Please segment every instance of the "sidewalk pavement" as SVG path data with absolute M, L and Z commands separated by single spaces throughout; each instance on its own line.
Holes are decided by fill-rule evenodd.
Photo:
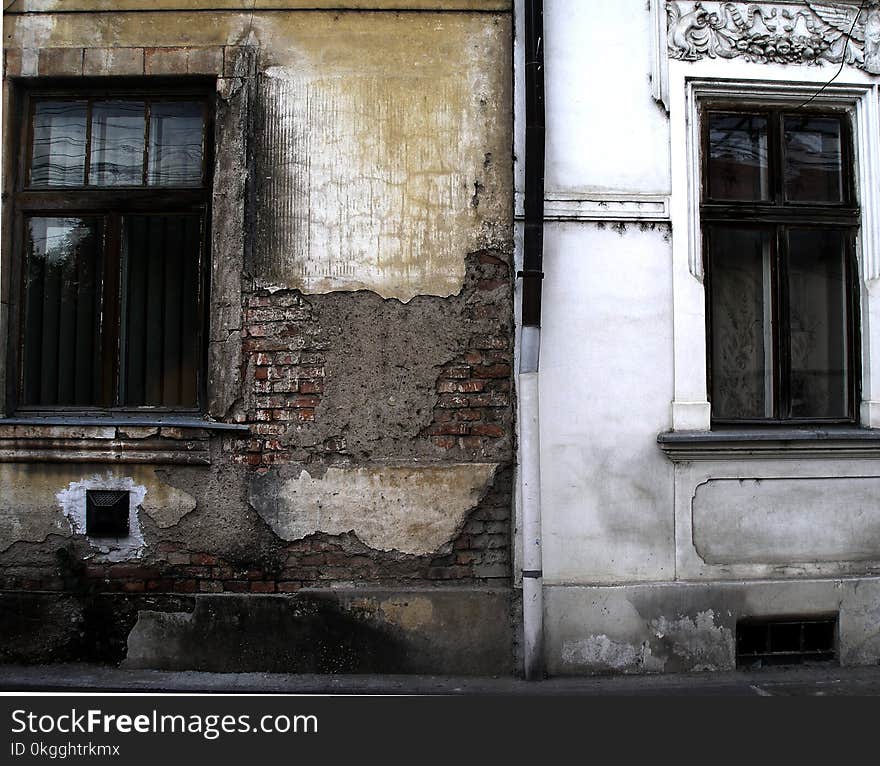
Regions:
M 505 677 L 456 677 L 401 675 L 334 675 L 254 673 L 218 673 L 187 671 L 131 670 L 107 666 L 80 664 L 59 664 L 39 666 L 0 665 L 0 693 L 18 692 L 213 693 L 254 694 L 385 695 L 606 696 L 880 696 L 880 666 L 848 668 L 826 665 L 775 668 L 758 671 L 692 674 L 553 678 L 535 682 Z

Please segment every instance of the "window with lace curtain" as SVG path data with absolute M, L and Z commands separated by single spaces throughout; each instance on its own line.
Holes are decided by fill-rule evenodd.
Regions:
M 857 274 L 855 244 L 860 220 L 853 179 L 853 150 L 849 117 L 843 112 L 777 108 L 737 108 L 714 104 L 702 111 L 702 197 L 700 209 L 707 307 L 708 373 L 712 423 L 854 423 L 857 419 L 859 395 Z

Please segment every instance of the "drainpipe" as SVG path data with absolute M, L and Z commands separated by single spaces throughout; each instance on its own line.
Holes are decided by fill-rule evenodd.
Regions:
M 540 680 L 544 674 L 543 641 L 543 587 L 541 539 L 540 450 L 538 371 L 539 367 L 543 245 L 545 119 L 544 115 L 543 0 L 524 0 L 525 102 L 526 106 L 523 268 L 517 275 L 522 278 L 522 323 L 520 341 L 520 364 L 518 374 L 520 431 L 520 466 L 523 536 L 523 615 L 524 675 L 527 680 Z

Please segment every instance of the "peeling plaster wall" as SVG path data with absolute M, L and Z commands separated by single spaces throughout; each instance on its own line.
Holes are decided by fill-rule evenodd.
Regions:
M 131 53 L 175 46 L 219 46 L 245 43 L 259 50 L 261 112 L 257 121 L 259 240 L 256 247 L 258 284 L 315 291 L 368 289 L 406 301 L 419 294 L 450 296 L 462 288 L 465 254 L 509 240 L 511 100 L 507 64 L 510 54 L 511 22 L 506 14 L 410 14 L 298 12 L 263 14 L 214 13 L 208 26 L 201 15 L 183 12 L 175 15 L 140 13 L 9 16 L 5 23 L 7 47 L 22 49 L 22 72 L 37 75 L 39 49 L 79 47 Z
M 876 629 L 880 581 L 876 577 L 749 582 L 733 581 L 701 584 L 669 582 L 612 587 L 598 586 L 551 586 L 545 597 L 548 672 L 555 675 L 614 673 L 731 671 L 736 665 L 735 628 L 738 619 L 755 615 L 793 616 L 839 613 L 839 648 L 841 665 L 876 664 L 880 658 L 880 643 Z
M 351 531 L 370 548 L 414 554 L 428 554 L 452 539 L 463 523 L 467 514 L 491 485 L 498 464 L 460 464 L 428 467 L 384 467 L 345 469 L 330 467 L 322 477 L 312 477 L 304 469 L 299 476 L 280 481 L 273 474 L 252 484 L 251 503 L 276 533 L 284 540 L 298 540 L 316 532 L 339 534 Z
M 74 534 L 85 535 L 89 543 L 101 556 L 113 561 L 137 558 L 143 553 L 144 541 L 138 511 L 147 494 L 147 487 L 137 484 L 131 477 L 119 477 L 109 473 L 104 475 L 96 474 L 88 478 L 72 482 L 67 487 L 56 494 L 57 501 L 63 513 L 70 523 Z M 128 535 L 117 539 L 92 537 L 87 533 L 86 502 L 87 491 L 96 489 L 129 492 L 129 502 Z
M 420 294 L 448 296 L 460 291 L 464 278 L 464 262 L 455 254 L 479 248 L 473 233 L 487 216 L 503 217 L 508 194 L 500 194 L 496 156 L 503 156 L 503 142 L 486 141 L 485 126 L 491 119 L 488 106 L 499 107 L 498 90 L 489 82 L 477 82 L 470 52 L 476 45 L 461 39 L 460 67 L 453 72 L 432 60 L 413 62 L 402 75 L 361 73 L 344 77 L 310 73 L 307 66 L 269 67 L 261 79 L 260 94 L 263 107 L 257 128 L 264 148 L 260 158 L 258 202 L 260 236 L 257 269 L 259 286 L 303 289 L 307 293 L 363 289 L 407 301 Z
M 433 668 L 463 661 L 469 646 L 482 646 L 482 667 L 510 667 L 511 625 L 510 569 L 513 426 L 512 371 L 511 4 L 497 0 L 433 0 L 357 2 L 207 2 L 159 0 L 152 5 L 76 0 L 55 16 L 51 0 L 19 0 L 3 18 L 7 78 L 206 75 L 217 79 L 214 187 L 212 200 L 208 412 L 216 420 L 244 428 L 234 433 L 137 426 L 95 433 L 69 428 L 1 431 L 0 470 L 0 589 L 70 596 L 63 610 L 46 601 L 47 616 L 69 611 L 80 635 L 113 637 L 93 652 L 60 631 L 50 641 L 58 656 L 123 658 L 128 650 L 156 653 L 129 635 L 143 609 L 179 612 L 179 598 L 240 594 L 241 617 L 253 595 L 391 588 L 380 601 L 351 606 L 358 618 L 385 622 L 420 651 L 440 641 Z M 84 491 L 94 486 L 127 488 L 135 493 L 130 538 L 118 547 L 83 535 Z M 467 609 L 450 607 L 462 593 L 478 601 L 492 588 L 493 625 L 481 625 Z M 338 612 L 321 608 L 311 625 L 332 632 Z M 30 657 L 20 632 L 7 656 Z M 5 305 L 10 262 L 3 260 L 0 275 Z M 4 136 L 15 135 L 9 110 L 4 110 Z M 429 594 L 410 599 L 407 590 L 429 585 Z M 31 609 L 18 599 L 10 608 L 19 617 Z M 401 668 L 426 666 L 400 655 Z M 456 585 L 443 603 L 441 584 Z M 126 608 L 108 607 L 110 595 Z
M 194 498 L 161 480 L 152 468 L 137 465 L 129 466 L 91 467 L 72 465 L 35 466 L 24 464 L 0 464 L 0 486 L 4 487 L 0 500 L 0 552 L 5 551 L 18 542 L 43 542 L 54 535 L 67 538 L 75 535 L 84 539 L 90 550 L 89 560 L 115 562 L 141 558 L 146 544 L 141 515 L 145 514 L 160 528 L 174 526 L 197 506 Z M 118 539 L 88 537 L 86 529 L 86 492 L 93 489 L 126 491 L 130 493 L 129 536 Z

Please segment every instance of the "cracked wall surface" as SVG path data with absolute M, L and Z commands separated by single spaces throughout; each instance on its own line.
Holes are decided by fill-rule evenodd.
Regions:
M 427 467 L 360 467 L 351 469 L 331 467 L 321 477 L 313 477 L 303 469 L 298 476 L 280 479 L 273 475 L 252 483 L 250 503 L 275 532 L 284 540 L 298 540 L 316 532 L 335 534 L 351 532 L 370 548 L 414 554 L 427 554 L 451 540 L 464 522 L 467 512 L 473 508 L 491 485 L 498 464 L 456 464 Z
M 472 613 L 442 605 L 434 591 L 412 602 L 399 592 L 448 584 L 477 593 L 500 588 L 491 608 L 510 614 L 512 469 L 514 440 L 511 101 L 512 21 L 510 3 L 463 1 L 398 4 L 379 1 L 366 13 L 357 4 L 286 3 L 285 8 L 161 0 L 154 11 L 83 0 L 55 15 L 49 0 L 21 0 L 4 15 L 4 98 L 8 101 L 45 77 L 208 77 L 216 81 L 207 401 L 207 415 L 233 430 L 143 422 L 84 427 L 0 424 L 0 588 L 8 594 L 53 594 L 59 601 L 8 600 L 15 639 L 6 656 L 27 658 L 26 633 L 41 619 L 67 619 L 76 637 L 60 628 L 34 647 L 34 655 L 122 660 L 141 611 L 180 612 L 180 600 L 216 594 L 291 598 L 301 591 L 390 588 L 379 604 L 315 610 L 327 629 L 353 610 L 357 620 L 388 622 L 409 653 L 416 644 L 443 663 L 467 646 L 510 650 L 508 620 L 484 628 L 463 626 Z M 91 540 L 83 527 L 86 489 L 126 489 L 133 495 L 130 535 L 121 542 Z M 13 109 L 4 109 L 4 156 L 15 156 Z M 10 250 L 4 245 L 2 311 L 16 299 L 8 281 Z M 6 200 L 3 213 L 5 244 L 14 210 Z M 146 657 L 152 650 L 137 638 L 137 652 Z M 16 180 L 7 162 L 6 188 Z
M 834 578 L 747 582 L 735 580 L 709 583 L 663 582 L 608 586 L 550 586 L 545 597 L 548 649 L 548 673 L 563 675 L 618 673 L 689 672 L 733 671 L 737 666 L 736 624 L 745 618 L 803 619 L 805 615 L 838 615 L 838 660 L 841 666 L 874 664 L 880 660 L 880 644 L 876 632 L 877 604 L 880 582 L 877 577 Z

